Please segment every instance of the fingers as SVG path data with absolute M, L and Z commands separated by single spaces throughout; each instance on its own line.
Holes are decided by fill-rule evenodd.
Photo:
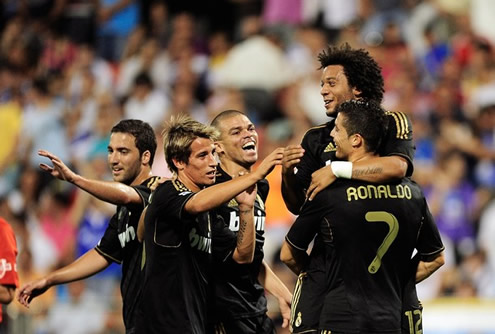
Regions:
M 311 184 L 307 191 L 306 196 L 309 201 L 312 201 L 315 197 L 323 188 L 318 185 L 314 184 Z
M 282 328 L 287 328 L 289 324 L 289 319 L 284 318 L 283 321 Z
M 52 167 L 47 165 L 43 163 L 40 163 L 39 166 L 42 170 L 46 171 L 51 173 L 53 170 L 53 168 Z

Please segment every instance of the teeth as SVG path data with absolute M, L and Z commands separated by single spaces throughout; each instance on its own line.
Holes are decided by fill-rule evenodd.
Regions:
M 255 143 L 253 142 L 246 142 L 248 143 L 244 144 L 242 148 L 245 149 L 254 149 L 255 147 Z

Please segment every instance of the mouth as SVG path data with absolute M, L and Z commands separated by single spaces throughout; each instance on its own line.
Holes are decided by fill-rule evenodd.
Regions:
M 120 174 L 123 170 L 123 168 L 113 167 L 112 169 L 112 173 L 115 175 Z
M 328 109 L 330 105 L 333 101 L 334 100 L 324 100 L 324 105 L 326 109 Z
M 206 174 L 208 178 L 213 179 L 215 178 L 216 174 L 216 170 L 213 170 L 207 173 Z
M 246 151 L 255 151 L 256 149 L 256 143 L 253 141 L 249 141 L 245 143 L 242 147 L 243 150 Z

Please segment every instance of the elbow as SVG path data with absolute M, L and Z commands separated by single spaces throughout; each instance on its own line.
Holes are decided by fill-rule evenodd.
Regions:
M 0 304 L 9 304 L 14 298 L 15 290 L 12 288 L 7 287 L 3 290 L 6 290 L 2 293 L 0 293 Z
M 396 164 L 395 162 L 395 167 L 391 173 L 391 177 L 393 178 L 400 179 L 406 176 L 408 168 L 408 163 L 405 158 L 396 156 L 398 157 L 394 157 Z
M 284 242 L 281 249 L 280 255 L 280 259 L 284 264 L 288 265 L 293 263 L 294 261 L 290 247 L 286 242 Z
M 435 260 L 436 265 L 437 263 L 437 269 L 441 267 L 445 264 L 445 255 L 443 251 L 439 254 L 439 255 Z

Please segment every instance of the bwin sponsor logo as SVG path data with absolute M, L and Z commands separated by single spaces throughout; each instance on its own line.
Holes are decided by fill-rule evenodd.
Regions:
M 135 240 L 136 235 L 135 230 L 133 226 L 128 226 L 128 224 L 126 224 L 126 230 L 123 232 L 119 233 L 118 237 L 121 244 L 121 247 L 124 248 L 127 242 L 131 241 Z
M 231 211 L 230 213 L 229 228 L 230 230 L 235 232 L 239 231 L 239 227 L 240 219 L 236 211 Z M 254 216 L 255 227 L 256 231 L 264 231 L 265 223 L 265 216 L 263 216 L 261 210 L 257 210 L 257 215 Z
M 191 247 L 204 252 L 211 254 L 211 238 L 209 237 L 205 237 L 201 235 L 198 234 L 196 228 L 192 228 L 189 234 L 189 238 Z

